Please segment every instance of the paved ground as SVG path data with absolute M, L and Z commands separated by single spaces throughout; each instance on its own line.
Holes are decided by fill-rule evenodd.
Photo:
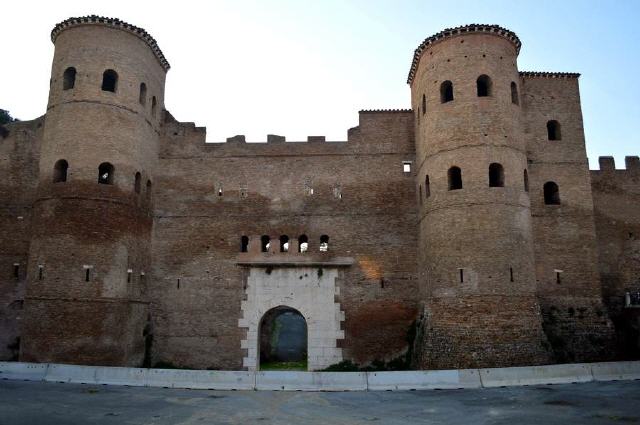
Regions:
M 290 425 L 311 424 L 489 424 L 542 425 L 565 424 L 640 424 L 640 381 L 635 381 L 471 390 L 327 393 L 181 390 L 13 381 L 0 381 L 0 425 L 45 424 L 282 424 Z

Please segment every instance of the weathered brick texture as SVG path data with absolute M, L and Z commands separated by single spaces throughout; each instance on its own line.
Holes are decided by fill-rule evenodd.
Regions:
M 206 143 L 206 129 L 174 119 L 164 108 L 164 86 L 168 63 L 149 34 L 118 20 L 90 17 L 65 21 L 54 28 L 55 51 L 46 116 L 5 126 L 0 142 L 0 359 L 20 358 L 24 360 L 113 365 L 169 364 L 189 368 L 237 369 L 258 367 L 260 317 L 277 304 L 298 309 L 308 322 L 311 368 L 346 359 L 361 364 L 397 359 L 413 351 L 413 366 L 423 368 L 501 366 L 604 359 L 619 356 L 609 312 L 618 321 L 627 320 L 621 302 L 638 275 L 637 234 L 637 163 L 630 160 L 630 170 L 588 173 L 576 74 L 519 73 L 516 63 L 521 43 L 513 33 L 497 27 L 472 26 L 443 33 L 426 40 L 416 52 L 410 75 L 412 109 L 360 111 L 358 125 L 348 131 L 348 141 L 332 142 L 319 135 L 294 143 L 279 135 L 267 135 L 267 143 L 246 143 L 243 135 L 230 136 L 225 143 Z M 561 205 L 545 205 L 541 187 L 549 180 L 559 184 Z M 502 186 L 489 188 L 489 165 L 499 162 L 505 172 Z M 105 161 L 114 166 L 113 185 L 98 184 L 98 166 Z M 450 191 L 447 172 L 452 165 L 461 168 L 463 188 Z M 546 122 L 553 119 L 561 122 L 562 140 L 547 141 Z M 104 71 L 113 70 L 119 75 L 115 92 L 101 90 Z M 54 182 L 54 164 L 62 158 L 69 163 L 66 182 Z M 475 81 L 481 74 L 491 77 L 489 96 L 479 98 Z M 453 84 L 453 101 L 442 103 L 440 87 L 445 80 Z M 63 74 L 70 66 L 76 69 L 74 85 L 65 90 Z M 308 251 L 299 253 L 299 236 L 308 238 Z M 282 235 L 289 236 L 288 253 L 279 248 Z M 270 237 L 269 249 L 262 250 L 261 237 Z M 245 252 L 241 252 L 241 236 L 249 237 Z M 320 242 L 329 236 L 327 250 Z

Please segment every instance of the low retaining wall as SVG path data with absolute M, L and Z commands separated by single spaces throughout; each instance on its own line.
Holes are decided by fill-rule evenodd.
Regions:
M 0 379 L 90 384 L 221 390 L 273 390 L 296 391 L 369 391 L 480 388 L 601 381 L 640 379 L 640 361 L 630 362 L 611 362 L 486 369 L 382 372 L 314 372 L 268 371 L 259 372 L 156 369 L 24 363 L 16 362 L 0 362 Z

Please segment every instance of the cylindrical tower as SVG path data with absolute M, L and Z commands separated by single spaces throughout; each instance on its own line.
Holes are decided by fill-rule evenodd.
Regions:
M 26 310 L 21 351 L 21 360 L 114 365 L 140 365 L 145 355 L 144 327 L 148 319 L 144 277 L 149 265 L 153 176 L 157 161 L 165 79 L 169 65 L 152 37 L 143 30 L 115 19 L 91 16 L 69 19 L 57 25 L 51 35 L 55 46 L 48 106 L 40 155 L 38 196 L 33 205 L 34 228 L 30 248 Z
M 417 186 L 422 192 L 420 210 L 420 271 L 425 307 L 418 349 L 420 366 L 424 368 L 495 366 L 546 362 L 547 357 L 538 304 L 535 297 L 535 280 L 530 205 L 527 183 L 527 162 L 519 96 L 519 75 L 516 62 L 521 42 L 514 33 L 496 26 L 473 25 L 444 31 L 425 40 L 416 51 L 409 78 L 416 120 Z

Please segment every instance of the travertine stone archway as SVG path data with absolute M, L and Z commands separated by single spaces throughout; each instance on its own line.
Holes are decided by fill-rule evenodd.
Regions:
M 344 312 L 340 310 L 340 304 L 335 302 L 335 297 L 340 292 L 336 284 L 337 268 L 308 267 L 287 267 L 279 268 L 251 267 L 247 279 L 246 300 L 242 302 L 242 316 L 239 320 L 239 327 L 247 329 L 246 338 L 241 341 L 241 347 L 247 351 L 242 365 L 250 371 L 258 370 L 259 362 L 258 341 L 260 320 L 267 311 L 278 306 L 287 306 L 299 311 L 306 319 L 308 330 L 308 370 L 317 370 L 342 361 L 342 349 L 337 347 L 337 339 L 344 339 L 344 331 L 340 329 L 340 322 L 344 320 Z

